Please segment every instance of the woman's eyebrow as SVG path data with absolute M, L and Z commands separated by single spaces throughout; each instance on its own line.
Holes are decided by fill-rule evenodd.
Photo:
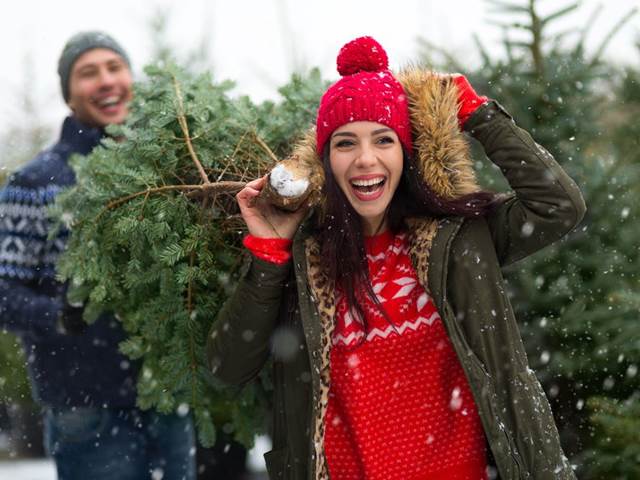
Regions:
M 379 135 L 377 134 L 388 132 L 393 130 L 390 128 L 385 128 L 387 127 L 379 129 L 378 129 L 372 132 L 371 134 L 372 136 Z
M 357 135 L 355 133 L 351 132 L 337 132 L 332 135 L 332 137 L 341 136 L 353 137 L 357 137 Z

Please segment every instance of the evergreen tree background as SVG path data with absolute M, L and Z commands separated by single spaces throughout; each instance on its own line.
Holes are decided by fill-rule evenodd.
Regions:
M 43 453 L 40 429 L 40 411 L 32 398 L 26 370 L 26 360 L 20 341 L 11 333 L 0 330 L 0 432 L 5 431 L 8 436 L 9 456 L 20 455 L 29 456 Z M 33 60 L 28 52 L 23 59 L 23 68 L 19 85 L 15 92 L 16 103 L 12 105 L 11 112 L 16 122 L 0 134 L 0 186 L 4 184 L 10 173 L 35 155 L 51 140 L 53 132 L 43 119 L 37 107 L 38 102 Z
M 4 184 L 10 173 L 20 165 L 29 160 L 45 146 L 46 142 L 51 139 L 52 131 L 43 121 L 36 107 L 35 88 L 35 77 L 33 73 L 33 61 L 28 53 L 23 60 L 23 70 L 21 86 L 16 93 L 17 102 L 14 108 L 14 113 L 19 122 L 0 135 L 0 156 L 2 163 L 0 170 L 0 185 Z M 0 332 L 0 404 L 4 403 L 9 406 L 19 403 L 32 405 L 22 350 L 15 336 L 7 332 Z
M 586 219 L 567 239 L 510 268 L 506 273 L 514 306 L 522 329 L 530 360 L 551 399 L 565 450 L 575 465 L 580 479 L 640 479 L 640 454 L 638 405 L 639 385 L 636 367 L 640 361 L 639 276 L 640 260 L 638 254 L 640 183 L 639 129 L 637 119 L 640 98 L 639 69 L 630 67 L 621 69 L 603 58 L 608 41 L 637 11 L 632 9 L 603 40 L 592 57 L 584 52 L 591 26 L 600 19 L 597 9 L 584 27 L 551 34 L 549 27 L 578 8 L 580 3 L 560 5 L 555 12 L 541 17 L 536 0 L 487 1 L 493 12 L 493 21 L 504 33 L 505 56 L 500 58 L 476 40 L 483 62 L 478 70 L 464 70 L 454 55 L 422 41 L 424 61 L 442 68 L 466 73 L 479 91 L 501 101 L 521 126 L 530 131 L 536 140 L 550 150 L 581 187 L 588 207 Z M 505 184 L 487 160 L 475 162 L 486 186 L 501 190 Z

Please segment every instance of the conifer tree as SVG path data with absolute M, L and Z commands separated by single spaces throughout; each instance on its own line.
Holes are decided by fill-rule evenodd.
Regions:
M 26 360 L 21 343 L 15 335 L 6 331 L 0 331 L 0 409 L 6 410 L 9 418 L 9 440 L 12 445 L 12 453 L 26 453 L 20 450 L 42 451 L 42 441 L 40 436 L 33 436 L 41 412 L 32 398 L 26 367 Z M 36 81 L 37 77 L 34 73 L 34 64 L 32 56 L 28 53 L 24 56 L 21 82 L 15 92 L 16 103 L 11 105 L 12 121 L 0 136 L 0 186 L 4 186 L 10 174 L 32 158 L 51 140 L 53 133 L 43 120 L 41 114 L 41 109 L 37 108 Z
M 560 428 L 564 448 L 580 465 L 579 478 L 636 478 L 640 474 L 637 451 L 621 450 L 617 454 L 630 455 L 624 465 L 636 465 L 621 476 L 613 477 L 607 473 L 601 458 L 615 451 L 612 443 L 606 444 L 600 435 L 613 436 L 613 423 L 604 420 L 613 417 L 629 422 L 632 417 L 616 399 L 635 401 L 639 385 L 635 367 L 640 360 L 640 330 L 637 323 L 639 254 L 636 240 L 640 232 L 637 207 L 640 200 L 640 166 L 637 145 L 637 123 L 630 118 L 637 107 L 639 88 L 630 74 L 620 75 L 617 68 L 604 60 L 604 51 L 612 36 L 636 13 L 634 9 L 615 26 L 592 55 L 585 53 L 585 41 L 601 10 L 596 10 L 585 27 L 554 34 L 548 33 L 548 26 L 579 8 L 579 3 L 568 4 L 545 16 L 540 15 L 537 0 L 510 1 L 486 0 L 504 33 L 505 57 L 499 59 L 475 38 L 484 64 L 476 71 L 467 73 L 478 90 L 502 102 L 520 125 L 529 130 L 537 141 L 551 151 L 580 186 L 585 196 L 588 211 L 585 220 L 570 237 L 507 270 L 507 276 L 517 316 L 523 323 L 523 331 L 530 359 L 551 399 Z M 486 161 L 477 161 L 485 184 L 492 188 L 504 187 Z M 446 68 L 460 69 L 453 55 L 444 54 Z M 597 412 L 606 405 L 607 417 Z M 586 402 L 591 396 L 602 399 Z
M 602 397 L 593 397 L 589 399 L 588 406 L 593 412 L 590 417 L 591 422 L 594 427 L 594 446 L 592 450 L 593 460 L 590 464 L 587 478 L 600 479 L 618 479 L 631 480 L 639 477 L 640 471 L 639 466 L 640 460 L 640 431 L 639 427 L 640 409 L 639 395 L 636 393 L 624 401 Z
M 138 404 L 143 408 L 155 408 L 162 412 L 194 413 L 202 444 L 211 445 L 216 441 L 214 423 L 248 446 L 264 427 L 269 380 L 266 374 L 240 391 L 226 390 L 214 380 L 205 363 L 205 338 L 219 308 L 233 288 L 243 266 L 242 227 L 233 194 L 246 182 L 267 172 L 274 162 L 289 152 L 295 139 L 310 126 L 324 83 L 316 69 L 304 77 L 296 76 L 280 92 L 284 100 L 254 105 L 248 97 L 230 98 L 231 82 L 213 83 L 209 74 L 194 75 L 173 65 L 148 67 L 145 71 L 148 79 L 135 87 L 135 97 L 126 125 L 109 127 L 110 138 L 86 158 L 76 157 L 71 160 L 77 177 L 77 186 L 60 195 L 53 214 L 71 228 L 71 238 L 58 266 L 61 277 L 72 280 L 68 298 L 85 303 L 85 320 L 93 322 L 102 311 L 114 312 L 129 336 L 119 347 L 128 357 L 144 362 L 138 384 Z

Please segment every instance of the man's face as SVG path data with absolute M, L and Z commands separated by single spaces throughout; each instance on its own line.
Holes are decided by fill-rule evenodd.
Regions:
M 90 126 L 101 127 L 111 124 L 118 124 L 124 121 L 128 113 L 128 104 L 132 97 L 132 78 L 130 70 L 125 60 L 112 50 L 101 48 L 96 48 L 83 53 L 75 62 L 72 68 L 69 81 L 69 97 L 68 104 L 78 120 Z

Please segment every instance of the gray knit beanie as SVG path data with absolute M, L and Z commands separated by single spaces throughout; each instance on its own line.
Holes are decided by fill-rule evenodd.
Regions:
M 105 48 L 113 51 L 122 57 L 130 68 L 130 61 L 128 55 L 118 42 L 106 33 L 98 31 L 79 32 L 68 40 L 61 54 L 58 64 L 58 73 L 60 78 L 62 93 L 66 103 L 69 98 L 69 81 L 72 68 L 76 60 L 84 53 L 89 50 L 97 48 Z

